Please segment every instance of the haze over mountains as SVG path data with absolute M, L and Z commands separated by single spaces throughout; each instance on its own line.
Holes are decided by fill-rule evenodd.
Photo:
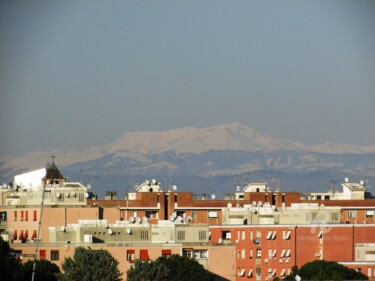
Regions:
M 274 178 L 282 178 L 286 185 L 296 189 L 299 185 L 304 183 L 303 178 L 309 175 L 315 174 L 317 179 L 309 179 L 301 189 L 311 188 L 320 181 L 329 182 L 330 177 L 340 177 L 344 175 L 351 175 L 355 177 L 371 179 L 375 177 L 375 145 L 367 146 L 358 146 L 331 143 L 310 146 L 289 140 L 276 138 L 262 133 L 252 128 L 235 123 L 203 128 L 185 128 L 159 132 L 132 132 L 126 133 L 119 139 L 106 145 L 90 148 L 85 150 L 63 149 L 58 149 L 51 151 L 36 151 L 17 157 L 6 157 L 0 159 L 1 182 L 9 182 L 17 173 L 44 167 L 46 162 L 50 162 L 52 153 L 57 156 L 55 161 L 62 171 L 64 175 L 77 180 L 83 176 L 87 179 L 102 178 L 100 189 L 109 187 L 121 190 L 126 189 L 129 181 L 135 178 L 140 180 L 152 177 L 161 177 L 167 182 L 166 178 L 184 182 L 186 188 L 198 189 L 204 186 L 208 190 L 224 189 L 217 182 L 233 185 L 233 178 L 246 174 L 252 178 L 256 178 L 255 174 L 267 180 Z M 293 186 L 292 182 L 298 182 L 298 186 Z

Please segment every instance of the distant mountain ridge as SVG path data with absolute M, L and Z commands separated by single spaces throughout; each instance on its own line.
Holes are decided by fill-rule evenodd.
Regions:
M 17 157 L 0 158 L 0 174 L 2 180 L 8 179 L 18 173 L 43 167 L 53 153 L 57 156 L 56 161 L 58 165 L 69 171 L 84 169 L 94 174 L 155 174 L 166 175 L 170 171 L 180 174 L 206 176 L 231 175 L 265 169 L 299 172 L 332 169 L 337 169 L 341 172 L 370 174 L 375 175 L 375 163 L 373 155 L 375 151 L 375 145 L 369 146 L 356 146 L 330 143 L 310 146 L 285 139 L 277 138 L 264 134 L 252 128 L 236 123 L 232 123 L 204 128 L 186 128 L 157 132 L 128 132 L 116 141 L 105 145 L 82 150 L 70 149 L 58 149 L 50 151 L 36 151 Z M 224 160 L 226 165 L 221 164 Z M 349 157 L 344 155 L 354 155 Z

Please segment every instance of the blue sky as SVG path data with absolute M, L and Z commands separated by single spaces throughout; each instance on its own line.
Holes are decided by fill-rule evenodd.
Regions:
M 375 1 L 145 1 L 0 1 L 0 123 L 1 133 L 0 156 L 17 155 L 36 150 L 47 150 L 57 148 L 85 148 L 111 142 L 130 131 L 166 130 L 184 127 L 203 127 L 232 122 L 239 122 L 271 135 L 310 144 L 333 142 L 360 145 L 375 144 Z

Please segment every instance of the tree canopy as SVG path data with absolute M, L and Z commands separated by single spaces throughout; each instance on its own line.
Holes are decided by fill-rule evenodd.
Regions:
M 23 267 L 21 262 L 16 256 L 11 253 L 9 243 L 5 241 L 0 237 L 0 272 L 1 280 L 4 281 L 21 280 L 21 275 L 23 271 Z
M 312 262 L 307 263 L 300 268 L 294 267 L 291 274 L 287 276 L 284 280 L 295 280 L 295 276 L 298 274 L 302 279 L 323 281 L 324 280 L 332 280 L 336 281 L 345 280 L 368 280 L 367 276 L 363 274 L 338 263 L 337 262 L 321 260 L 317 260 Z
M 121 273 L 118 268 L 118 261 L 106 250 L 93 250 L 90 248 L 86 249 L 82 247 L 77 247 L 73 259 L 69 257 L 65 259 L 64 263 L 62 265 L 64 272 L 61 276 L 61 280 L 66 281 L 73 281 L 77 280 L 84 281 L 94 281 L 98 280 L 107 281 L 114 281 L 121 280 Z
M 154 261 L 149 262 L 145 261 L 136 260 L 134 266 L 129 269 L 127 273 L 127 281 L 147 281 L 151 280 L 156 281 L 194 281 L 192 280 L 210 281 L 214 280 L 214 274 L 204 269 L 202 265 L 195 260 L 177 255 L 173 255 L 169 257 L 160 257 Z

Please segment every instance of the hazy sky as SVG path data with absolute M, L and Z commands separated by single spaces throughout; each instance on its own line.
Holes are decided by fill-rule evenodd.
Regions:
M 0 1 L 0 125 L 1 131 L 0 156 L 17 155 L 36 150 L 46 150 L 56 148 L 84 148 L 111 142 L 130 131 L 166 130 L 190 126 L 203 127 L 233 122 L 239 122 L 271 135 L 310 144 L 333 142 L 362 145 L 375 144 L 375 1 L 232 1 Z

